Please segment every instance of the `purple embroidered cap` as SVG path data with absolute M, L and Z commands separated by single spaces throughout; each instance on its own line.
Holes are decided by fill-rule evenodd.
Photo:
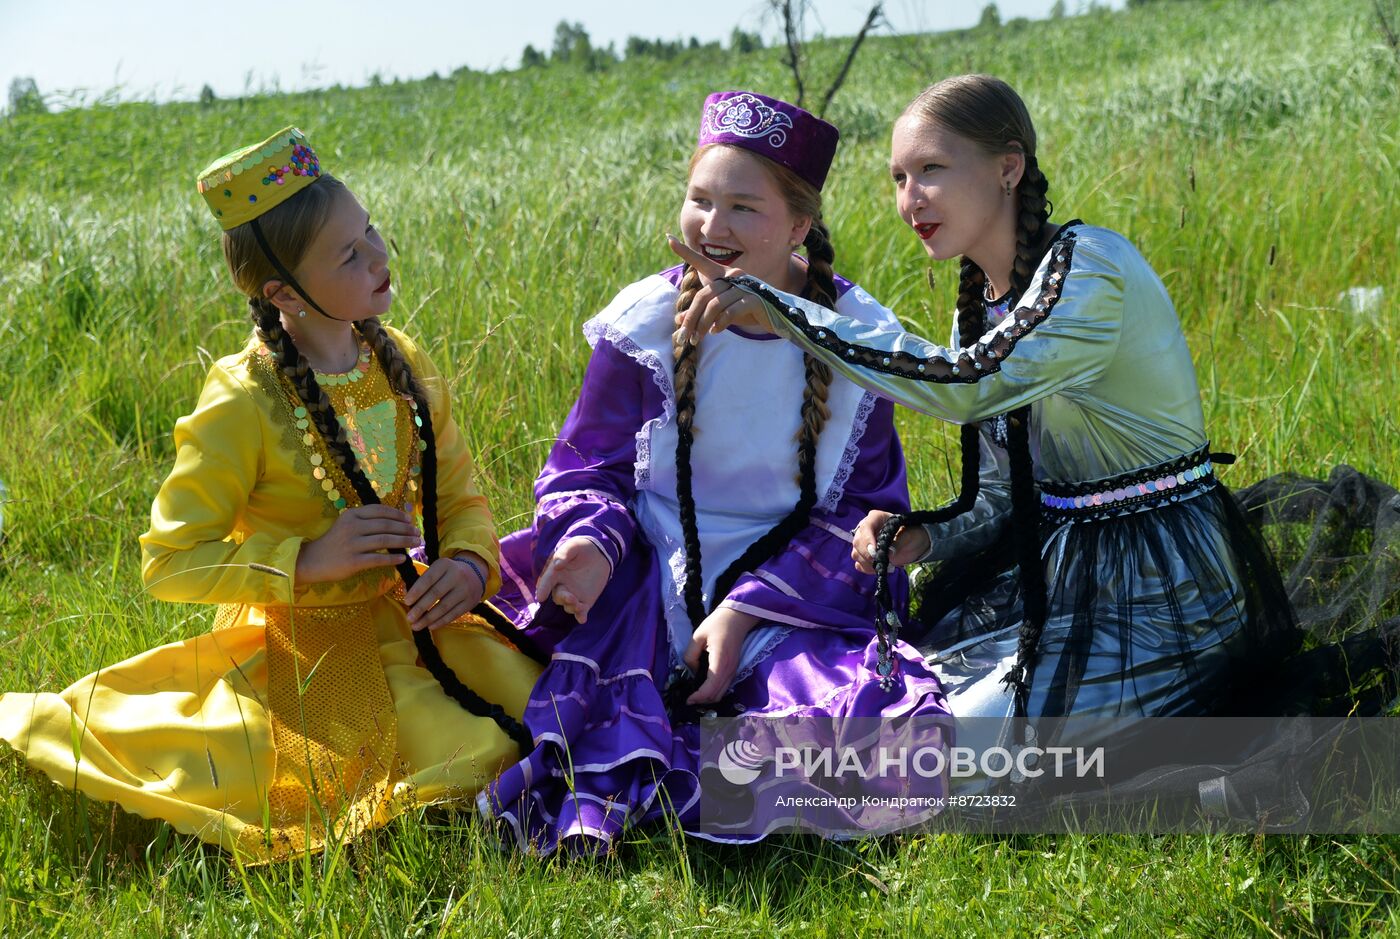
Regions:
M 697 145 L 732 144 L 762 155 L 789 169 L 818 189 L 822 188 L 835 153 L 839 135 L 836 127 L 789 103 L 759 94 L 743 91 L 714 92 L 705 101 Z

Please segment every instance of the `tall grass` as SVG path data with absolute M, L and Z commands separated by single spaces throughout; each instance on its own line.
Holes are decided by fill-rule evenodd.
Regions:
M 455 405 L 503 531 L 529 519 L 531 481 L 580 382 L 588 352 L 577 327 L 625 283 L 672 263 L 661 234 L 674 226 L 698 103 L 716 87 L 790 91 L 777 51 L 676 65 L 631 62 L 594 76 L 557 69 L 197 104 L 128 104 L 0 121 L 0 407 L 0 477 L 8 487 L 0 570 L 0 689 L 55 690 L 106 662 L 209 628 L 210 610 L 154 603 L 138 593 L 136 536 L 172 457 L 170 428 L 194 401 L 210 360 L 239 347 L 249 332 L 246 310 L 228 288 L 213 228 L 192 187 L 193 174 L 217 153 L 293 122 L 308 132 L 327 166 L 348 181 L 391 239 L 398 297 L 390 320 L 424 341 L 451 382 Z M 1156 266 L 1176 301 L 1197 359 L 1214 444 L 1242 455 L 1226 480 L 1236 486 L 1284 469 L 1320 475 L 1339 462 L 1400 481 L 1400 434 L 1393 399 L 1400 377 L 1400 67 L 1373 30 L 1366 0 L 1171 3 L 984 32 L 870 40 L 831 115 L 846 132 L 826 196 L 839 269 L 894 307 L 915 331 L 946 335 L 957 273 L 937 266 L 931 293 L 922 251 L 895 219 L 886 168 L 888 123 L 925 83 L 958 70 L 994 71 L 1020 88 L 1036 118 L 1057 218 L 1079 217 L 1125 231 Z M 472 819 L 429 813 L 308 862 L 247 871 L 160 824 L 128 817 L 29 779 L 21 763 L 0 760 L 0 932 L 75 934 L 484 934 L 786 931 L 817 935 L 875 932 L 1358 935 L 1398 932 L 1396 839 L 923 836 L 847 845 L 793 838 L 742 851 L 643 834 L 614 861 L 564 864 L 500 854 Z M 952 437 L 935 422 L 899 415 L 916 499 L 940 501 L 950 488 Z M 1384 288 L 1380 309 L 1349 313 L 1339 297 L 1355 285 Z M 813 49 L 813 68 L 833 70 L 842 51 L 838 43 Z

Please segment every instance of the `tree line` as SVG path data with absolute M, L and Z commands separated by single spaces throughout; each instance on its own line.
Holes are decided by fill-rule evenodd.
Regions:
M 598 72 L 622 61 L 646 60 L 669 61 L 690 54 L 750 54 L 766 48 L 761 34 L 734 27 L 726 45 L 717 40 L 702 42 L 693 35 L 687 39 L 653 39 L 632 35 L 627 38 L 620 52 L 611 41 L 605 46 L 595 45 L 582 23 L 562 20 L 556 25 L 552 47 L 548 51 L 526 45 L 521 55 L 520 68 L 529 69 L 560 65 Z M 799 103 L 802 99 L 803 74 L 802 47 L 806 40 L 803 18 L 812 0 L 767 0 L 768 6 L 783 27 L 786 40 L 784 59 L 797 85 Z M 8 115 L 46 113 L 50 104 L 32 76 L 12 78 L 8 91 Z M 1386 46 L 1400 58 L 1400 0 L 1372 0 L 1374 24 Z M 881 4 L 875 3 L 860 34 L 853 43 L 842 71 L 825 94 L 820 109 L 824 109 L 839 86 L 866 33 L 879 21 Z M 1004 22 L 995 1 L 983 5 L 976 29 L 1022 28 L 1030 23 L 1022 16 Z M 1075 0 L 1076 10 L 1071 14 L 1066 0 L 1055 0 L 1048 14 L 1053 21 L 1071 15 L 1100 12 L 1107 9 L 1101 0 Z M 197 97 L 201 105 L 210 106 L 217 100 L 214 90 L 206 83 Z M 1170 0 L 1127 0 L 1128 7 L 1138 7 Z M 376 73 L 368 82 L 372 87 L 384 84 L 384 79 Z M 451 74 L 455 77 L 473 70 L 465 65 Z M 427 81 L 442 80 L 436 72 Z
M 689 39 L 650 39 L 633 35 L 628 37 L 620 54 L 612 42 L 605 46 L 594 45 L 589 34 L 581 23 L 563 20 L 556 25 L 552 49 L 548 53 L 527 44 L 521 55 L 521 68 L 536 68 L 556 64 L 577 66 L 589 71 L 600 71 L 623 60 L 650 59 L 668 61 L 690 52 L 717 53 L 725 49 L 719 41 L 702 42 L 692 35 Z M 746 54 L 765 48 L 760 34 L 734 27 L 729 38 L 728 52 Z

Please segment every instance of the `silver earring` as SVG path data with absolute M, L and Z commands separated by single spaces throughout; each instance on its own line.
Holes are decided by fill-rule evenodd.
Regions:
M 298 318 L 306 318 L 306 313 L 305 309 L 298 309 L 297 314 Z

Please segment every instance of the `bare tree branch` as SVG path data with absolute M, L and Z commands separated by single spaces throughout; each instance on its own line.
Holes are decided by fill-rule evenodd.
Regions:
M 824 95 L 820 107 L 816 113 L 818 117 L 823 117 L 832 100 L 844 82 L 855 57 L 867 34 L 877 23 L 882 16 L 882 3 L 878 2 L 872 6 L 862 27 L 852 42 L 846 57 L 838 74 Z
M 805 7 L 806 0 L 800 0 L 796 12 L 792 0 L 769 0 L 781 12 L 787 49 L 787 56 L 784 60 L 791 70 L 796 88 L 796 97 L 794 103 L 802 108 L 805 94 L 804 85 L 801 73 L 801 21 Z

